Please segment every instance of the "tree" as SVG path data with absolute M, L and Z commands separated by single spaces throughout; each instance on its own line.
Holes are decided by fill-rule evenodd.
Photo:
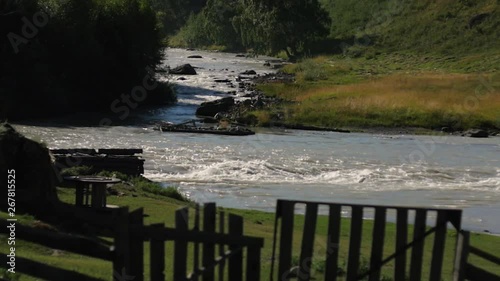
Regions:
M 275 1 L 263 0 L 244 0 L 243 9 L 239 16 L 235 17 L 234 24 L 238 31 L 245 46 L 253 48 L 256 53 L 276 53 L 282 50 L 291 58 L 299 56 L 310 47 L 315 40 L 328 34 L 328 28 L 331 21 L 327 13 L 322 7 L 317 0 L 279 0 Z

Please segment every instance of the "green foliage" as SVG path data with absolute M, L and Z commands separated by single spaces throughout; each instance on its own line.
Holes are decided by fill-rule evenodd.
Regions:
M 162 59 L 162 47 L 155 13 L 146 0 L 108 0 L 104 1 L 92 0 L 24 0 L 11 2 L 6 7 L 2 7 L 0 21 L 0 62 L 0 99 L 4 105 L 0 110 L 0 117 L 13 119 L 78 111 L 109 110 L 112 102 L 125 92 L 129 94 L 135 86 L 142 85 L 144 79 L 154 80 L 148 69 L 155 69 Z M 157 99 L 159 95 L 165 96 L 171 102 L 174 98 L 173 94 L 163 87 L 152 91 L 144 103 Z M 32 25 L 30 34 L 26 33 L 26 19 Z M 11 34 L 16 34 L 18 39 L 14 40 Z
M 158 183 L 150 181 L 142 177 L 135 177 L 130 180 L 134 187 L 147 193 L 151 193 L 152 194 L 170 198 L 185 202 L 190 202 L 190 200 L 180 192 L 177 188 L 173 187 L 165 187 Z
M 307 51 L 312 43 L 316 40 L 328 34 L 327 28 L 330 22 L 327 12 L 322 8 L 317 0 L 286 0 L 274 1 L 254 0 L 246 2 L 240 15 L 234 18 L 234 22 L 245 46 L 251 48 L 258 53 L 268 53 L 275 54 L 282 50 L 286 52 L 289 57 L 296 56 Z
M 437 53 L 441 55 L 461 55 L 496 50 L 500 47 L 500 41 L 495 38 L 500 38 L 500 32 L 497 27 L 500 23 L 500 11 L 498 1 L 494 0 L 430 1 L 392 0 L 381 0 L 377 1 L 365 0 L 354 1 L 348 0 L 321 0 L 323 7 L 329 12 L 332 22 L 330 29 L 330 37 L 338 39 L 342 42 L 328 52 L 351 51 L 350 57 L 355 57 L 363 54 L 363 48 L 374 45 L 378 51 L 382 50 L 391 52 L 396 51 L 417 51 L 421 53 Z M 476 19 L 480 15 L 486 15 Z
M 73 167 L 62 169 L 61 173 L 60 171 L 61 176 L 69 176 L 88 175 L 92 175 L 93 167 L 85 166 L 76 166 L 74 167 Z

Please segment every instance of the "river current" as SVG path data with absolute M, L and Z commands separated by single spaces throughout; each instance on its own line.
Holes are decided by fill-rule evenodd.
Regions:
M 158 120 L 178 122 L 193 118 L 197 106 L 202 102 L 226 96 L 228 91 L 238 91 L 235 79 L 240 72 L 251 69 L 261 74 L 272 71 L 263 65 L 267 57 L 237 58 L 234 54 L 168 49 L 165 64 L 173 66 L 187 62 L 197 67 L 197 76 L 184 76 L 186 80 L 176 80 L 179 76 L 169 77 L 163 74 L 162 79 L 169 79 L 176 84 L 179 101 L 176 105 L 154 110 L 132 112 L 130 116 L 110 127 L 98 127 L 99 121 L 89 118 L 87 124 L 73 124 L 71 117 L 34 123 L 17 124 L 16 128 L 29 137 L 45 142 L 51 148 L 144 148 L 145 176 L 169 186 L 176 186 L 189 197 L 200 202 L 216 202 L 219 206 L 274 211 L 276 199 L 280 198 L 350 203 L 459 208 L 464 210 L 463 225 L 470 230 L 500 233 L 500 138 L 477 139 L 451 136 L 380 135 L 374 134 L 301 131 L 278 129 L 259 129 L 256 135 L 241 137 L 177 133 L 161 133 L 151 129 L 151 122 Z M 224 83 L 216 83 L 213 79 L 228 79 L 234 81 L 235 89 Z M 192 54 L 202 55 L 203 59 L 187 59 Z

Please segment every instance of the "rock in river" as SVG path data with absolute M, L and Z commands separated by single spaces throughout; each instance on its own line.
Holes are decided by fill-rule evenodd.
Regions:
M 203 116 L 214 117 L 217 113 L 222 112 L 228 111 L 234 104 L 234 98 L 232 97 L 226 97 L 215 101 L 202 103 L 200 107 L 196 110 L 196 115 L 199 116 Z
M 200 55 L 190 55 L 192 56 L 188 56 L 187 58 L 204 58 Z
M 171 68 L 169 72 L 170 74 L 189 75 L 195 75 L 197 74 L 194 68 L 189 64 L 185 64 L 176 67 L 172 69 Z
M 465 133 L 466 135 L 467 136 L 475 138 L 487 138 L 489 134 L 488 135 L 488 131 L 479 129 L 472 129 L 470 130 L 469 130 Z
M 255 70 L 249 70 L 245 71 L 239 74 L 244 75 L 255 75 L 257 74 Z

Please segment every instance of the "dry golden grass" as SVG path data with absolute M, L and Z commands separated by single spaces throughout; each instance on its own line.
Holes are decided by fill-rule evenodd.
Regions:
M 451 125 L 440 119 L 453 117 L 455 123 L 459 122 L 461 127 L 492 125 L 499 125 L 500 119 L 500 76 L 496 75 L 423 73 L 421 74 L 396 74 L 370 80 L 355 84 L 339 85 L 331 85 L 311 88 L 301 92 L 295 91 L 288 97 L 299 102 L 294 108 L 296 121 L 313 121 L 317 119 L 324 120 L 330 117 L 335 119 L 330 124 L 347 125 L 363 125 L 416 126 L 428 127 Z M 359 119 L 370 118 L 366 120 L 359 124 Z

